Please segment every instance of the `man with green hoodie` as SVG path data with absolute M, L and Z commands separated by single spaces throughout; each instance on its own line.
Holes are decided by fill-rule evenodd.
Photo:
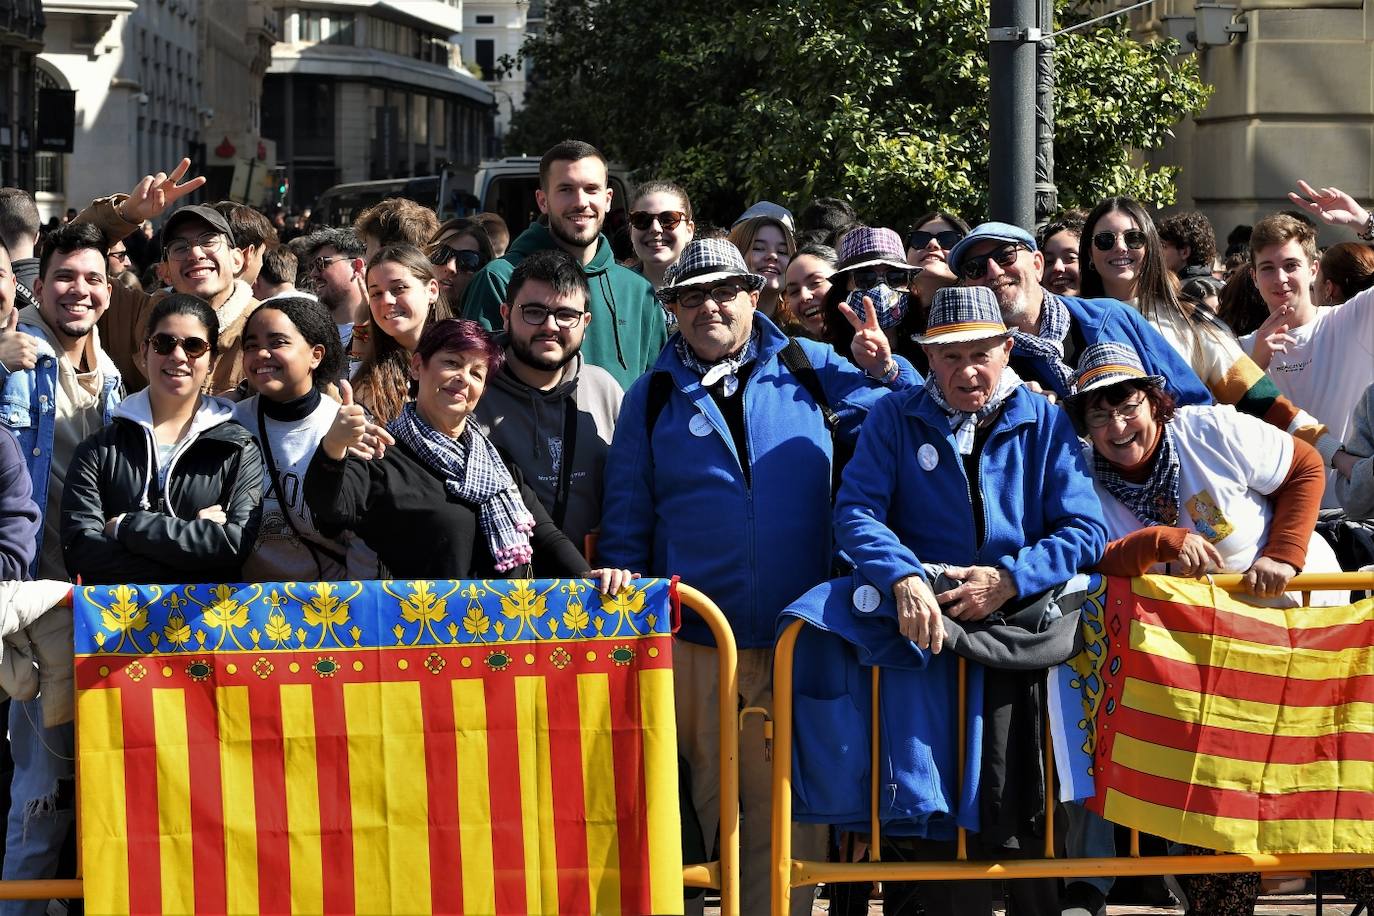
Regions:
M 663 313 L 653 295 L 652 285 L 641 276 L 616 264 L 609 240 L 600 232 L 612 198 L 606 159 L 596 148 L 582 141 L 568 140 L 554 146 L 542 156 L 536 201 L 548 224 L 534 223 L 513 242 L 505 256 L 488 263 L 468 284 L 463 303 L 463 317 L 480 321 L 488 330 L 502 327 L 501 309 L 513 269 L 535 251 L 561 248 L 581 264 L 590 289 L 589 310 L 594 319 L 587 328 L 582 354 L 587 363 L 607 370 L 624 389 L 651 367 L 668 338 Z

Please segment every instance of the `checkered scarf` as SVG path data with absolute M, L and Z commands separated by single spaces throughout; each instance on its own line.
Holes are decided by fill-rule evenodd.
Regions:
M 458 499 L 479 506 L 479 526 L 486 538 L 498 572 L 504 572 L 531 561 L 532 555 L 530 536 L 536 522 L 525 505 L 510 473 L 495 448 L 471 423 L 467 423 L 457 440 L 441 433 L 420 418 L 413 402 L 405 405 L 400 415 L 388 427 L 389 431 L 417 455 L 429 467 L 443 475 L 446 493 Z
M 1043 294 L 1041 317 L 1037 334 L 1032 334 L 1013 328 L 1014 353 L 1024 356 L 1044 358 L 1059 380 L 1054 390 L 1061 396 L 1065 396 L 1073 391 L 1074 371 L 1064 361 L 1064 341 L 1069 333 L 1071 318 L 1066 305 L 1054 294 L 1046 290 Z
M 1142 484 L 1131 483 L 1119 474 L 1113 465 L 1094 451 L 1094 476 L 1099 483 L 1134 514 L 1146 527 L 1158 526 L 1175 527 L 1179 518 L 1180 464 L 1171 429 L 1166 424 L 1163 429 L 1149 478 Z
M 725 378 L 735 376 L 741 367 L 756 359 L 761 339 L 760 330 L 755 327 L 745 345 L 738 352 L 712 364 L 704 363 L 695 353 L 679 333 L 676 343 L 676 352 L 685 366 L 702 376 L 701 384 L 708 388 Z
M 961 411 L 950 404 L 936 383 L 934 372 L 926 377 L 925 388 L 940 409 L 946 414 L 960 454 L 969 456 L 972 452 L 978 426 L 1001 409 L 1004 401 L 1014 390 L 1022 385 L 1022 380 L 1010 366 L 1004 367 L 996 387 L 985 405 L 976 412 Z

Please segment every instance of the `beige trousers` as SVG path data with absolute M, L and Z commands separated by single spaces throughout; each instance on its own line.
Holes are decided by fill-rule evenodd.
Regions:
M 678 640 L 674 645 L 673 663 L 679 751 L 691 768 L 692 799 L 709 853 L 719 825 L 720 785 L 720 759 L 718 709 L 718 669 L 716 649 Z M 741 913 L 745 916 L 766 916 L 770 913 L 771 849 L 771 763 L 765 752 L 762 718 L 753 714 L 747 717 L 740 733 L 740 805 Z M 739 649 L 739 707 L 759 706 L 772 711 L 772 680 L 773 650 L 769 649 Z M 826 849 L 826 829 L 823 825 L 793 824 L 793 858 L 822 860 Z M 790 916 L 810 916 L 814 887 L 792 889 Z M 701 912 L 702 897 L 688 903 L 688 912 Z

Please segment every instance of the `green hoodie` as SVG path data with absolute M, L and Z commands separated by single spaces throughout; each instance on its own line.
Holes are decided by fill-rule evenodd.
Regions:
M 610 242 L 601 234 L 592 262 L 582 265 L 591 291 L 589 307 L 593 317 L 586 331 L 581 352 L 586 362 L 608 371 L 624 389 L 653 365 L 668 337 L 662 309 L 655 299 L 651 283 L 635 272 L 615 264 Z M 535 252 L 558 247 L 554 238 L 546 227 L 535 222 L 514 241 L 503 258 L 491 261 L 469 281 L 463 301 L 462 317 L 480 321 L 488 330 L 503 328 L 500 311 L 513 270 L 526 257 Z

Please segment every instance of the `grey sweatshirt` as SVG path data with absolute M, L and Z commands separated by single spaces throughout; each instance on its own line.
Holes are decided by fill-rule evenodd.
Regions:
M 565 437 L 570 409 L 575 419 L 566 512 L 559 526 L 579 550 L 584 550 L 584 537 L 600 525 L 604 469 L 623 395 L 621 387 L 607 371 L 585 363 L 580 353 L 566 366 L 563 379 L 552 390 L 544 391 L 528 386 L 505 367 L 489 381 L 473 415 L 483 433 L 521 469 L 526 481 L 552 516 L 555 512 L 562 460 L 568 449 Z M 507 346 L 507 362 L 513 357 Z
M 1353 520 L 1374 520 L 1374 385 L 1370 385 L 1362 394 L 1356 404 L 1352 418 L 1352 425 L 1344 449 L 1359 458 L 1349 481 L 1337 472 L 1335 476 L 1337 496 L 1348 517 Z

